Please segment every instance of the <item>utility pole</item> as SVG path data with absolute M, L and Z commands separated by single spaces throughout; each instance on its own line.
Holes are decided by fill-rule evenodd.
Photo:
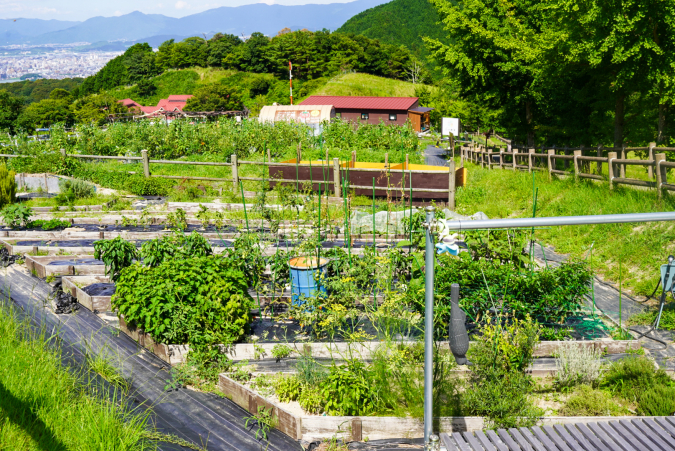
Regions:
M 292 77 L 292 64 L 290 60 L 289 61 L 289 73 L 290 93 L 290 105 L 293 105 L 293 96 Z

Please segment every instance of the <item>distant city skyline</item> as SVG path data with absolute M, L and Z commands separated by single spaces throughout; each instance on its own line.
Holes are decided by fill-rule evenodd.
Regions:
M 0 19 L 11 20 L 21 18 L 42 19 L 47 20 L 52 19 L 66 21 L 83 21 L 93 17 L 100 16 L 108 17 L 128 14 L 135 11 L 139 11 L 146 14 L 161 14 L 166 16 L 179 18 L 211 9 L 226 6 L 233 7 L 258 3 L 286 5 L 321 4 L 336 3 L 346 3 L 353 0 L 213 0 L 118 0 L 114 2 L 109 2 L 85 0 L 0 0 Z

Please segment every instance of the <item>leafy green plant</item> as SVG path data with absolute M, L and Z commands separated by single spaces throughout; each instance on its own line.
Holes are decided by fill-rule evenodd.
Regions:
M 258 410 L 257 414 L 245 418 L 245 427 L 249 428 L 249 424 L 257 428 L 255 435 L 256 441 L 259 436 L 266 441 L 268 440 L 268 432 L 278 424 L 278 419 L 273 414 L 273 407 L 266 408 L 262 406 L 258 406 Z
M 128 178 L 125 184 L 126 189 L 136 195 L 143 196 L 166 196 L 169 191 L 169 183 L 158 178 L 147 178 L 143 176 L 137 175 Z
M 2 208 L 6 205 L 9 205 L 15 202 L 15 198 L 17 186 L 15 179 L 16 173 L 13 171 L 8 171 L 7 167 L 4 163 L 0 167 L 0 208 Z
M 342 365 L 335 365 L 331 366 L 329 373 L 321 385 L 321 394 L 325 402 L 325 411 L 330 415 L 366 415 L 375 410 L 377 399 L 371 380 L 371 376 L 365 364 L 359 360 L 353 359 Z
M 321 392 L 318 388 L 312 387 L 304 387 L 301 392 L 297 399 L 299 404 L 302 409 L 311 414 L 319 414 L 323 409 L 325 403 Z
M 209 225 L 211 217 L 210 211 L 208 210 L 209 209 L 201 204 L 199 206 L 199 210 L 195 215 L 196 219 L 198 219 L 201 223 L 203 229 L 206 229 Z
M 94 196 L 95 192 L 95 186 L 87 182 L 77 179 L 59 179 L 59 193 L 55 199 L 61 205 L 65 204 L 72 205 L 75 200 Z
M 601 387 L 608 389 L 613 393 L 631 402 L 639 402 L 643 393 L 648 391 L 657 386 L 663 386 L 667 387 L 672 386 L 673 383 L 671 379 L 663 369 L 656 369 L 653 361 L 647 357 L 643 356 L 631 356 L 612 363 L 604 375 L 600 383 Z
M 251 374 L 250 369 L 248 365 L 248 361 L 241 361 L 231 367 L 228 373 L 229 377 L 234 380 L 240 382 L 248 382 L 251 378 Z
M 471 414 L 485 416 L 490 427 L 518 427 L 532 425 L 536 422 L 538 412 L 527 395 L 533 390 L 531 379 L 524 371 L 532 363 L 534 348 L 538 341 L 539 325 L 528 318 L 521 320 L 515 319 L 509 323 L 504 324 L 506 318 L 499 316 L 490 320 L 480 329 L 481 335 L 469 350 L 468 358 L 472 361 L 470 384 L 462 398 L 463 410 Z
M 297 400 L 303 389 L 301 382 L 297 376 L 285 376 L 277 378 L 274 388 L 277 396 L 281 402 L 288 402 Z
M 54 218 L 49 220 L 34 220 L 29 223 L 28 227 L 33 228 L 40 228 L 45 231 L 57 229 L 62 228 L 67 228 L 71 226 L 71 224 L 69 221 L 57 219 L 58 218 Z
M 226 260 L 213 256 L 182 259 L 179 265 L 172 261 L 166 261 L 155 267 L 147 267 L 137 263 L 123 270 L 118 280 L 112 302 L 128 323 L 141 328 L 159 342 L 181 344 L 227 344 L 241 339 L 248 330 L 251 319 L 250 310 L 253 301 L 248 293 L 248 285 L 244 274 Z
M 125 240 L 119 236 L 111 240 L 101 240 L 94 242 L 94 257 L 104 262 L 105 266 L 105 273 L 114 281 L 118 281 L 122 270 L 132 265 L 133 261 L 139 258 L 136 246 L 132 243 Z
M 637 409 L 638 414 L 646 416 L 672 416 L 675 412 L 675 386 L 656 385 L 640 393 Z
M 178 207 L 175 212 L 171 212 L 167 214 L 167 224 L 175 230 L 183 231 L 188 227 L 186 214 L 184 210 Z
M 0 216 L 2 216 L 4 223 L 8 226 L 13 229 L 21 227 L 26 227 L 30 222 L 32 211 L 29 207 L 21 204 L 11 204 L 4 207 L 0 212 Z
M 594 384 L 601 375 L 602 363 L 602 351 L 593 347 L 584 346 L 578 343 L 568 342 L 560 345 L 557 352 L 556 359 L 557 372 L 555 378 L 556 384 L 561 387 L 568 387 L 580 384 L 585 384 L 589 385 Z
M 292 350 L 288 345 L 282 344 L 274 344 L 276 345 L 272 348 L 271 353 L 272 357 L 278 360 L 289 357 L 292 351 Z

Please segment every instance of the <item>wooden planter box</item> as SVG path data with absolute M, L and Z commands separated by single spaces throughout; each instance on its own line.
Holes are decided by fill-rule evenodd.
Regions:
M 68 292 L 77 299 L 78 303 L 91 311 L 95 311 L 102 312 L 111 311 L 111 296 L 92 296 L 86 293 L 80 286 L 87 286 L 96 283 L 110 283 L 110 278 L 106 276 L 63 276 L 62 281 L 63 292 Z
M 336 436 L 351 441 L 374 440 L 401 438 L 420 438 L 424 436 L 424 424 L 422 419 L 394 417 L 351 416 L 295 415 L 223 374 L 219 374 L 219 387 L 223 394 L 251 414 L 258 414 L 258 407 L 271 408 L 273 416 L 278 420 L 277 429 L 296 440 L 311 441 L 329 439 Z M 438 433 L 448 433 L 483 430 L 486 426 L 483 417 L 436 417 L 434 431 Z M 632 419 L 636 417 L 571 417 L 554 416 L 540 418 L 539 425 L 581 423 L 627 419 Z
M 84 259 L 93 259 L 93 255 L 82 255 L 78 256 L 26 256 L 25 263 L 27 269 L 40 278 L 45 278 L 51 275 L 55 276 L 74 275 L 105 275 L 105 265 L 94 265 L 83 263 L 78 265 L 77 261 L 81 261 Z M 73 260 L 77 263 L 70 265 L 58 265 L 50 266 L 49 263 L 63 260 Z

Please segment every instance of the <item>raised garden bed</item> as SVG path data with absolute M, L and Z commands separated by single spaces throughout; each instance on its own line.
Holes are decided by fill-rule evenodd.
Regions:
M 65 276 L 62 279 L 63 292 L 69 292 L 83 306 L 91 311 L 106 312 L 111 310 L 111 297 L 114 292 L 114 284 L 111 283 L 109 277 L 105 276 Z
M 257 414 L 260 408 L 269 409 L 278 420 L 277 429 L 295 439 L 307 442 L 330 439 L 337 436 L 348 441 L 376 440 L 398 438 L 419 438 L 424 436 L 424 424 L 422 419 L 378 416 L 349 416 L 303 415 L 292 413 L 277 404 L 266 399 L 253 390 L 230 378 L 225 374 L 220 374 L 218 385 L 223 394 L 251 414 Z M 483 430 L 487 426 L 483 417 L 436 417 L 434 429 L 436 433 L 448 433 Z M 538 425 L 585 423 L 636 418 L 632 416 L 567 416 L 549 416 L 540 418 Z
M 94 259 L 93 255 L 80 255 L 75 257 L 65 256 L 26 256 L 25 265 L 29 271 L 38 277 L 43 278 L 50 276 L 77 275 L 105 275 L 105 267 L 102 261 Z

